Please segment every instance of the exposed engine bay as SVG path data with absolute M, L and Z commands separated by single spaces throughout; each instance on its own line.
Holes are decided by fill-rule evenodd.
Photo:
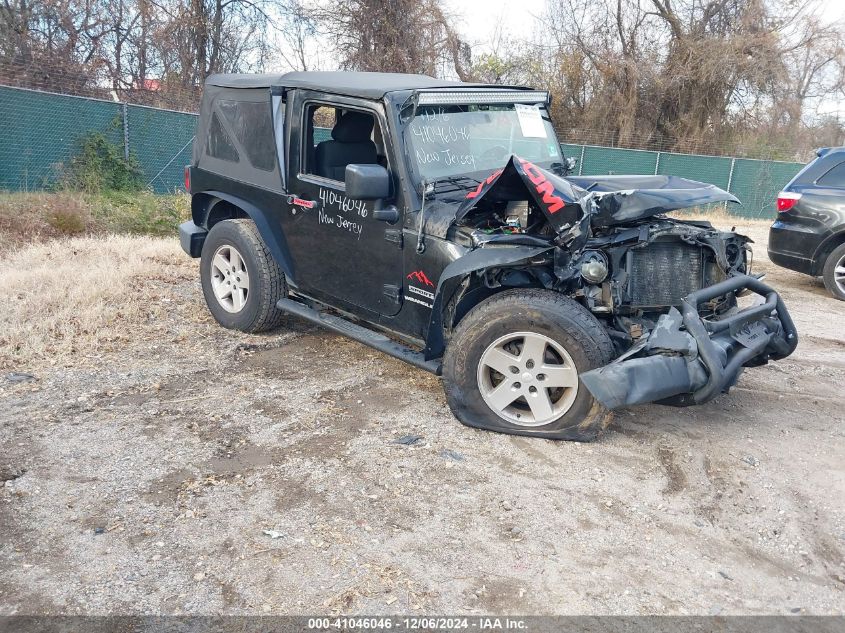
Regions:
M 725 280 L 734 275 L 750 273 L 751 252 L 748 238 L 739 234 L 717 230 L 709 222 L 688 221 L 665 217 L 654 217 L 632 225 L 608 227 L 596 230 L 579 253 L 573 254 L 566 249 L 555 247 L 544 263 L 535 259 L 532 266 L 521 270 L 507 268 L 485 277 L 487 287 L 542 285 L 577 299 L 598 316 L 607 320 L 621 346 L 620 352 L 654 327 L 658 317 L 673 307 L 680 307 L 683 298 L 693 292 Z M 550 240 L 548 224 L 544 222 L 541 213 L 524 203 L 521 209 L 522 217 L 512 214 L 513 206 L 507 209 L 507 217 L 495 212 L 483 219 L 480 226 L 473 226 L 472 216 L 460 230 L 466 240 L 475 246 L 488 248 L 507 243 L 530 243 L 541 240 Z M 736 307 L 736 296 L 730 293 L 699 305 L 701 317 L 716 317 Z
M 717 230 L 708 222 L 669 218 L 666 212 L 736 198 L 714 186 L 674 177 L 628 176 L 566 179 L 513 156 L 504 169 L 497 171 L 471 191 L 456 212 L 452 230 L 455 241 L 474 252 L 487 251 L 487 264 L 457 290 L 451 310 L 458 317 L 462 294 L 491 294 L 504 287 L 541 287 L 564 294 L 584 305 L 604 324 L 619 356 L 612 364 L 581 374 L 581 380 L 598 400 L 610 408 L 653 401 L 684 406 L 703 402 L 734 385 L 743 367 L 760 364 L 789 355 L 797 343 L 796 331 L 778 295 L 751 274 L 750 239 L 734 232 Z M 517 245 L 532 254 L 517 264 L 509 258 L 505 265 L 495 266 L 495 250 L 504 253 Z M 739 311 L 736 297 L 755 292 L 761 299 L 756 306 Z M 623 185 L 636 184 L 637 189 L 623 189 Z
M 710 222 L 683 220 L 657 215 L 621 224 L 591 227 L 579 250 L 563 245 L 538 204 L 531 200 L 508 201 L 489 199 L 482 200 L 457 223 L 456 240 L 472 248 L 488 248 L 506 244 L 547 245 L 555 248 L 543 272 L 527 270 L 535 279 L 520 278 L 510 268 L 500 279 L 487 279 L 495 285 L 537 285 L 533 281 L 578 299 L 595 314 L 617 317 L 652 317 L 680 305 L 682 298 L 692 292 L 724 280 L 733 275 L 750 273 L 751 250 L 747 236 L 715 229 Z M 702 315 L 717 315 L 736 306 L 733 295 L 708 302 L 700 308 Z M 566 204 L 572 224 L 576 224 L 579 206 Z

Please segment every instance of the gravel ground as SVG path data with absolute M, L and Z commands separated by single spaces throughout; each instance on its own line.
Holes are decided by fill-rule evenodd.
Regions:
M 803 337 L 796 353 L 783 362 L 745 372 L 735 390 L 702 407 L 686 409 L 646 406 L 619 411 L 609 432 L 589 445 L 495 435 L 461 426 L 450 413 L 437 378 L 291 318 L 276 335 L 250 336 L 225 331 L 211 322 L 203 305 L 194 263 L 183 261 L 175 243 L 162 241 L 162 255 L 150 258 L 150 272 L 133 276 L 130 290 L 148 299 L 149 311 L 115 311 L 120 338 L 106 337 L 90 349 L 10 365 L 0 378 L 0 487 L 0 614 L 260 614 L 362 613 L 661 614 L 842 614 L 845 610 L 845 391 L 845 304 L 828 297 L 819 281 L 773 267 L 765 258 L 765 224 L 742 227 L 757 240 L 757 266 L 783 294 Z

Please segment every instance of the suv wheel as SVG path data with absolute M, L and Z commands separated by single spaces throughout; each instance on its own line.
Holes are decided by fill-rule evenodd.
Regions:
M 602 324 L 580 304 L 560 294 L 543 290 L 514 290 L 500 293 L 480 303 L 456 327 L 444 356 L 443 371 L 447 401 L 458 419 L 466 425 L 507 433 L 590 442 L 610 423 L 611 413 L 602 407 L 579 381 L 578 374 L 611 362 L 614 355 L 613 345 Z
M 201 280 L 204 296 L 210 311 L 218 323 L 227 328 L 252 333 L 270 330 L 278 326 L 285 314 L 276 307 L 276 302 L 288 295 L 284 274 L 269 252 L 251 220 L 238 219 L 221 221 L 213 226 L 204 242 L 201 258 Z
M 845 300 L 845 244 L 841 244 L 828 256 L 823 269 L 823 278 L 825 286 L 834 297 L 841 300 Z

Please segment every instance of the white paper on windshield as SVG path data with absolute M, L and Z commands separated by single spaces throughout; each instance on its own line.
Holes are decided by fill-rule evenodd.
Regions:
M 521 104 L 515 104 L 515 110 L 517 114 L 523 137 L 530 138 L 547 138 L 547 132 L 538 107 Z

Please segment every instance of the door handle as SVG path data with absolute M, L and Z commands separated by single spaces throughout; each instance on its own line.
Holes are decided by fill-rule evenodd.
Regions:
M 305 199 L 295 195 L 288 195 L 287 200 L 288 204 L 302 208 L 307 210 L 316 209 L 320 208 L 321 204 L 320 200 L 313 200 Z

